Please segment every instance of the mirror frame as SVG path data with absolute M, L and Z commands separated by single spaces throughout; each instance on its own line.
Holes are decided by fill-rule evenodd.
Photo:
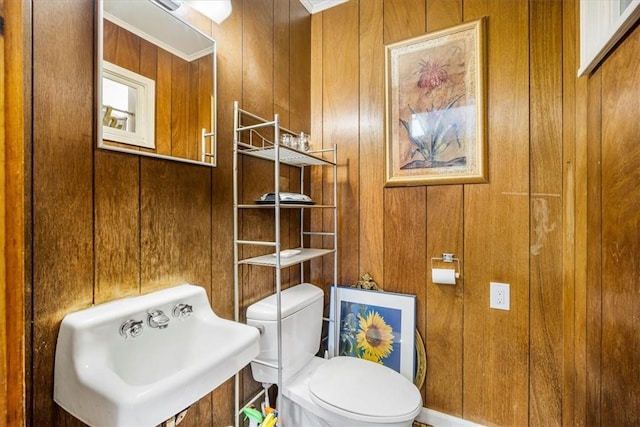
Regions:
M 163 9 L 163 11 L 193 31 L 210 40 L 213 46 L 212 53 L 212 85 L 213 91 L 211 103 L 211 130 L 201 129 L 199 145 L 201 154 L 201 160 L 194 160 L 186 158 L 150 152 L 141 150 L 145 147 L 128 148 L 105 143 L 102 119 L 102 82 L 104 71 L 104 0 L 97 0 L 95 4 L 96 10 L 95 14 L 96 18 L 95 55 L 94 96 L 95 100 L 94 111 L 96 115 L 95 122 L 98 148 L 119 152 L 198 165 L 213 167 L 217 167 L 217 44 L 214 39 L 201 31 L 178 15 Z M 152 6 L 161 8 L 158 4 Z M 143 0 L 152 3 L 152 0 Z M 153 146 L 156 142 L 154 137 Z M 155 119 L 153 125 L 155 130 Z

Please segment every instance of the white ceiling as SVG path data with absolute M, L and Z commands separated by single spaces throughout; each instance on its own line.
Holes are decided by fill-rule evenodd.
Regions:
M 304 7 L 312 14 L 316 13 L 345 2 L 349 0 L 300 0 Z

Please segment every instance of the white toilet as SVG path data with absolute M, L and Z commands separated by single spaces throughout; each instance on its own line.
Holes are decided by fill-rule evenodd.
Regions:
M 422 408 L 422 400 L 419 390 L 405 377 L 393 370 L 377 363 L 350 357 L 337 357 L 326 359 L 315 356 L 319 349 L 322 325 L 323 303 L 323 290 L 311 284 L 304 283 L 285 290 L 281 292 L 282 382 L 281 399 L 278 403 L 280 425 L 287 427 L 410 427 Z M 275 294 L 251 305 L 247 310 L 247 323 L 261 329 L 261 352 L 251 366 L 254 380 L 268 384 L 277 383 L 277 301 Z

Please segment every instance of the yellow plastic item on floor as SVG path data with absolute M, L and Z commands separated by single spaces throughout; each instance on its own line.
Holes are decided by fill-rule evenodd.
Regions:
M 274 412 L 269 412 L 263 421 L 260 425 L 260 427 L 273 427 L 276 425 L 277 421 L 277 417 Z

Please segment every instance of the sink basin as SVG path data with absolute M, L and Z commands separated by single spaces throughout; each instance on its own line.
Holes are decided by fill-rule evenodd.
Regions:
M 259 333 L 256 328 L 221 318 L 212 311 L 205 290 L 198 286 L 185 284 L 148 294 L 114 301 L 69 314 L 62 321 L 56 347 L 54 378 L 54 400 L 68 412 L 90 426 L 155 426 L 184 410 L 234 375 L 259 354 Z

